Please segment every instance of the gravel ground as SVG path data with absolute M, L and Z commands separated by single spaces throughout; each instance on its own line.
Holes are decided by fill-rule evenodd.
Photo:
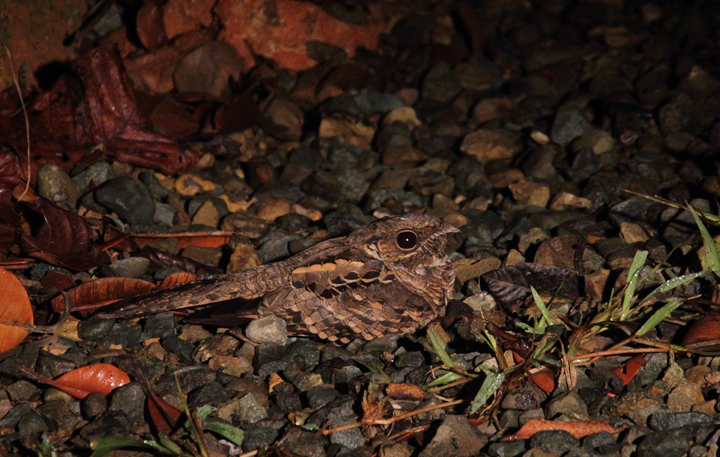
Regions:
M 180 269 L 204 277 L 281 260 L 327 238 L 341 236 L 377 218 L 416 210 L 434 215 L 461 229 L 450 242 L 458 279 L 446 316 L 435 326 L 446 355 L 424 329 L 413 335 L 340 345 L 288 335 L 272 317 L 245 330 L 190 324 L 170 312 L 122 322 L 75 315 L 76 332 L 32 336 L 0 360 L 0 453 L 27 455 L 88 455 L 92 443 L 105 436 L 153 438 L 156 425 L 148 410 L 149 391 L 181 410 L 178 384 L 191 409 L 211 404 L 210 419 L 232 424 L 245 432 L 241 447 L 207 432 L 207 446 L 218 455 L 349 456 L 709 456 L 717 454 L 720 359 L 668 346 L 720 338 L 715 333 L 689 341 L 689 325 L 716 309 L 716 277 L 711 272 L 643 302 L 659 284 L 703 269 L 702 236 L 690 212 L 663 203 L 660 198 L 713 215 L 720 192 L 716 156 L 720 149 L 719 4 L 713 1 L 487 1 L 474 4 L 431 3 L 398 21 L 377 51 L 325 62 L 306 72 L 279 71 L 270 63 L 251 74 L 258 87 L 274 95 L 261 102 L 263 123 L 227 133 L 207 128 L 187 144 L 202 157 L 193 169 L 172 174 L 110 160 L 79 164 L 69 172 L 56 165 L 44 165 L 37 173 L 36 193 L 60 207 L 94 221 L 103 218 L 135 238 L 109 249 L 106 265 L 91 268 L 63 267 L 39 261 L 18 273 L 40 312 L 59 291 L 44 279 L 61 274 L 72 285 L 103 277 L 138 278 L 158 283 Z M 21 366 L 53 379 L 77 367 L 104 362 L 124 370 L 132 380 L 106 396 L 96 392 L 80 400 L 27 376 Z M 587 326 L 610 304 L 619 305 L 631 279 L 632 260 L 645 251 L 630 318 L 597 327 Z M 504 440 L 531 420 L 604 423 L 604 427 L 580 433 L 548 429 L 514 440 Z M 626 341 L 658 308 L 677 305 L 667 318 L 636 341 Z M 477 393 L 504 368 L 504 382 L 476 405 Z M 529 286 L 548 304 L 552 325 L 545 328 Z M 188 232 L 202 233 L 225 244 L 185 245 Z M 638 372 L 628 376 L 630 358 L 644 351 Z M 305 97 L 307 80 L 315 81 L 313 97 Z M 183 233 L 170 239 L 150 236 L 160 233 Z M 590 359 L 575 356 L 614 350 Z M 362 426 L 333 430 L 363 420 Z

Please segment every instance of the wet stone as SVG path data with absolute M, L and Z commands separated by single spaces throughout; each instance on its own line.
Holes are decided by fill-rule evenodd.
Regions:
M 188 404 L 190 408 L 195 408 L 209 404 L 212 405 L 228 401 L 231 397 L 227 390 L 221 386 L 218 382 L 210 382 L 192 391 L 188 396 Z
M 5 428 L 14 428 L 24 415 L 29 412 L 33 410 L 34 406 L 30 403 L 20 403 L 11 408 L 4 417 L 0 421 L 0 427 Z
M 328 414 L 328 425 L 332 428 L 350 424 L 358 421 L 358 417 L 353 410 L 353 406 L 354 399 L 349 397 L 337 399 L 331 404 L 326 407 L 331 409 Z M 359 428 L 353 428 L 333 433 L 330 437 L 330 442 L 334 444 L 338 444 L 351 449 L 356 449 L 364 445 L 367 442 Z
M 314 368 L 320 361 L 321 352 L 315 343 L 307 339 L 299 339 L 289 346 L 286 352 L 288 359 L 300 364 L 304 369 L 308 370 Z
M 490 444 L 487 449 L 488 454 L 493 457 L 515 457 L 524 453 L 526 449 L 526 441 L 513 441 L 511 442 L 495 442 Z
M 81 409 L 83 417 L 87 419 L 91 419 L 103 413 L 107 410 L 108 405 L 106 396 L 99 392 L 92 392 L 85 397 L 81 402 Z
M 659 412 L 652 415 L 647 423 L 653 430 L 664 431 L 686 426 L 698 426 L 713 423 L 712 417 L 704 413 L 698 412 Z
M 29 401 L 32 397 L 38 393 L 40 389 L 33 384 L 28 381 L 21 379 L 7 386 L 5 389 L 10 396 L 13 401 Z
M 46 351 L 41 351 L 38 356 L 36 371 L 40 374 L 53 379 L 75 368 L 77 363 L 62 356 L 54 355 Z
M 146 187 L 140 182 L 128 176 L 122 176 L 107 182 L 95 191 L 95 198 L 97 202 L 115 213 L 124 220 L 132 224 L 148 224 L 152 222 L 155 214 L 155 203 L 152 196 Z
M 144 408 L 146 396 L 139 382 L 132 382 L 119 387 L 113 390 L 111 399 L 108 408 L 109 411 L 123 411 L 131 420 L 138 421 L 143 420 L 144 416 Z
M 506 409 L 527 410 L 539 407 L 538 402 L 537 392 L 531 388 L 527 387 L 528 388 L 521 388 L 515 389 L 509 392 L 508 393 L 503 400 L 501 406 Z
M 552 141 L 563 146 L 567 145 L 577 138 L 592 131 L 593 127 L 586 118 L 579 110 L 571 109 L 567 109 L 557 113 L 555 117 L 550 135 Z
M 180 357 L 181 362 L 188 363 L 192 361 L 192 358 L 195 347 L 191 342 L 181 339 L 173 335 L 161 339 L 161 344 L 166 350 Z
M 274 428 L 259 423 L 255 423 L 243 428 L 244 434 L 244 438 L 242 444 L 242 448 L 244 452 L 250 452 L 258 449 L 267 447 L 274 443 L 279 435 L 279 431 Z
M 242 422 L 254 423 L 268 417 L 267 409 L 258 399 L 254 393 L 248 393 L 237 400 L 237 407 L 238 419 Z
M 84 194 L 90 190 L 116 177 L 116 175 L 110 164 L 100 161 L 89 166 L 82 171 L 76 174 L 72 178 L 79 188 L 80 192 Z
M 285 351 L 284 347 L 273 343 L 264 343 L 259 345 L 255 349 L 255 364 L 258 376 L 264 377 L 274 373 L 276 373 L 285 369 L 287 365 L 285 358 Z
M 338 384 L 345 384 L 358 377 L 362 375 L 362 370 L 354 365 L 349 365 L 338 369 L 334 369 L 331 371 L 330 380 L 331 384 L 337 385 Z
M 171 313 L 168 312 L 164 313 L 159 313 L 150 315 L 145 318 L 143 328 L 143 339 L 169 337 L 174 334 L 175 324 L 175 316 Z
M 572 391 L 554 398 L 545 406 L 547 419 L 553 419 L 562 414 L 569 416 L 577 420 L 589 420 L 590 418 L 588 414 L 587 406 L 580 397 L 576 391 Z
M 532 436 L 529 441 L 529 445 L 531 448 L 536 447 L 541 447 L 557 455 L 561 455 L 570 450 L 578 447 L 580 443 L 578 439 L 574 437 L 568 432 L 561 430 L 551 430 L 549 431 L 540 431 Z
M 80 436 L 86 440 L 93 441 L 103 437 L 115 436 L 116 437 L 125 437 L 129 434 L 132 422 L 125 412 L 121 411 L 108 411 L 90 422 L 81 429 Z
M 19 434 L 23 436 L 29 436 L 38 435 L 49 430 L 49 427 L 42 415 L 36 411 L 29 411 L 18 421 L 17 427 Z
M 127 348 L 143 343 L 142 329 L 139 324 L 132 324 L 118 323 L 113 327 L 111 332 L 102 339 L 103 343 L 109 345 L 119 345 L 125 348 Z
M 334 387 L 322 385 L 320 386 L 314 387 L 306 392 L 306 394 L 309 405 L 312 409 L 319 408 L 338 398 L 340 394 Z
M 308 457 L 325 457 L 326 453 L 322 445 L 322 441 L 315 433 L 307 431 L 294 427 L 290 432 L 282 444 L 282 448 L 294 455 L 298 455 Z
M 205 366 L 191 366 L 191 367 L 178 368 L 176 371 L 170 371 L 156 383 L 156 393 L 162 396 L 167 395 L 177 395 L 178 388 L 175 380 L 178 380 L 180 388 L 183 392 L 189 392 L 205 384 L 215 381 L 216 377 L 215 371 Z
M 115 326 L 115 321 L 111 319 L 102 319 L 94 317 L 92 317 L 80 321 L 78 325 L 78 335 L 80 339 L 88 341 L 99 341 L 108 336 Z

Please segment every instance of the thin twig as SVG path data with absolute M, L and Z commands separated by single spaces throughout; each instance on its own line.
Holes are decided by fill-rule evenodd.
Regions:
M 468 400 L 461 399 L 435 405 L 429 406 L 422 408 L 388 419 L 377 419 L 365 420 L 322 431 L 322 435 L 327 435 L 341 431 L 363 426 L 374 425 L 390 425 L 396 422 L 430 411 L 449 407 L 457 405 L 467 401 Z
M 24 191 L 17 200 L 21 201 L 29 189 L 29 184 L 31 177 L 30 143 L 30 129 L 29 120 L 24 100 L 15 68 L 13 56 L 11 51 L 7 45 L 4 45 L 14 84 L 16 88 L 20 100 L 25 122 L 27 149 L 27 168 L 26 185 Z

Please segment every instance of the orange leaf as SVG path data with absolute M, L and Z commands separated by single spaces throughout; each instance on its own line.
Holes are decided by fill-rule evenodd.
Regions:
M 711 341 L 720 340 L 720 315 L 716 314 L 709 314 L 702 317 L 691 326 L 683 340 L 683 346 L 690 346 Z M 720 344 L 711 344 L 713 345 L 701 346 L 700 349 L 704 351 L 716 351 L 720 349 Z
M 21 325 L 34 323 L 32 309 L 27 292 L 15 275 L 4 269 L 0 269 L 0 290 L 3 292 L 0 295 L 0 353 L 7 351 L 14 348 L 24 340 L 31 331 L 24 328 L 6 325 L 2 325 L 2 323 Z
M 601 421 L 581 421 L 571 422 L 563 421 L 541 420 L 534 419 L 529 421 L 524 425 L 513 435 L 503 438 L 503 441 L 509 441 L 529 439 L 537 432 L 551 430 L 563 430 L 568 432 L 578 439 L 588 435 L 605 431 L 611 433 L 616 433 L 622 431 L 625 427 L 616 428 L 612 427 L 609 423 Z
M 156 287 L 153 283 L 139 279 L 119 277 L 112 277 L 110 278 L 102 278 L 86 282 L 77 286 L 69 291 L 73 309 L 78 309 L 82 306 L 102 302 L 127 298 L 148 293 Z M 51 301 L 52 307 L 55 311 L 60 311 L 64 310 L 64 300 L 63 296 L 58 296 Z
M 89 365 L 72 370 L 64 374 L 55 380 L 48 378 L 23 367 L 20 369 L 25 373 L 36 380 L 49 385 L 77 398 L 82 399 L 92 392 L 100 392 L 104 395 L 109 394 L 115 388 L 129 383 L 130 379 L 127 373 L 110 364 L 101 363 L 99 364 Z
M 539 388 L 548 393 L 552 393 L 555 388 L 555 381 L 553 373 L 547 368 L 543 368 L 536 372 L 531 374 L 531 379 Z
M 409 400 L 421 400 L 425 398 L 425 391 L 418 386 L 405 383 L 397 384 L 399 383 L 390 383 L 386 389 L 386 393 L 389 397 L 398 399 Z
M 164 279 L 159 286 L 160 289 L 165 289 L 190 282 L 200 279 L 200 277 L 196 274 L 183 271 L 179 271 L 171 274 L 164 278 Z
M 619 376 L 623 380 L 623 385 L 627 385 L 637 373 L 645 364 L 646 362 L 644 358 L 644 355 L 640 354 L 630 359 L 626 362 L 624 367 L 615 368 L 612 372 Z

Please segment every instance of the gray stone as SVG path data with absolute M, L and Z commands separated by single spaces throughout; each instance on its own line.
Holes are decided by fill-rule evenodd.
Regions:
M 713 423 L 713 418 L 707 414 L 700 412 L 659 412 L 653 414 L 648 421 L 648 424 L 653 430 L 662 431 L 687 426 L 696 426 Z
M 110 411 L 122 411 L 131 419 L 137 421 L 143 420 L 144 416 L 145 394 L 140 383 L 135 381 L 116 388 L 112 391 L 112 397 L 108 409 Z
M 107 410 L 108 405 L 106 396 L 99 392 L 92 392 L 85 397 L 81 402 L 81 409 L 83 416 L 87 419 L 91 419 L 103 413 Z
M 54 203 L 64 202 L 74 206 L 81 194 L 81 191 L 78 186 L 62 168 L 54 164 L 46 164 L 37 171 L 37 190 L 40 195 Z
M 268 316 L 251 321 L 248 325 L 245 332 L 248 339 L 256 343 L 273 343 L 283 346 L 287 343 L 288 335 L 286 322 L 282 319 L 276 316 Z
M 242 397 L 237 401 L 238 411 L 238 417 L 240 421 L 253 423 L 268 417 L 267 411 L 263 404 L 259 401 L 254 393 L 248 393 Z
M 132 224 L 148 224 L 152 222 L 155 214 L 155 203 L 151 194 L 145 185 L 139 181 L 128 176 L 121 176 L 107 182 L 97 189 L 94 194 L 97 202 L 117 214 L 122 219 Z
M 574 109 L 567 109 L 557 113 L 554 120 L 550 135 L 552 141 L 564 147 L 577 138 L 592 131 L 594 128 L 581 111 Z
M 77 185 L 81 193 L 85 193 L 95 188 L 116 177 L 116 175 L 111 165 L 105 162 L 96 162 L 79 173 L 75 174 L 72 179 Z
M 139 278 L 145 274 L 150 264 L 150 259 L 142 257 L 128 257 L 130 258 L 120 259 L 112 262 L 109 267 L 115 275 L 112 276 L 116 276 L 128 278 Z

